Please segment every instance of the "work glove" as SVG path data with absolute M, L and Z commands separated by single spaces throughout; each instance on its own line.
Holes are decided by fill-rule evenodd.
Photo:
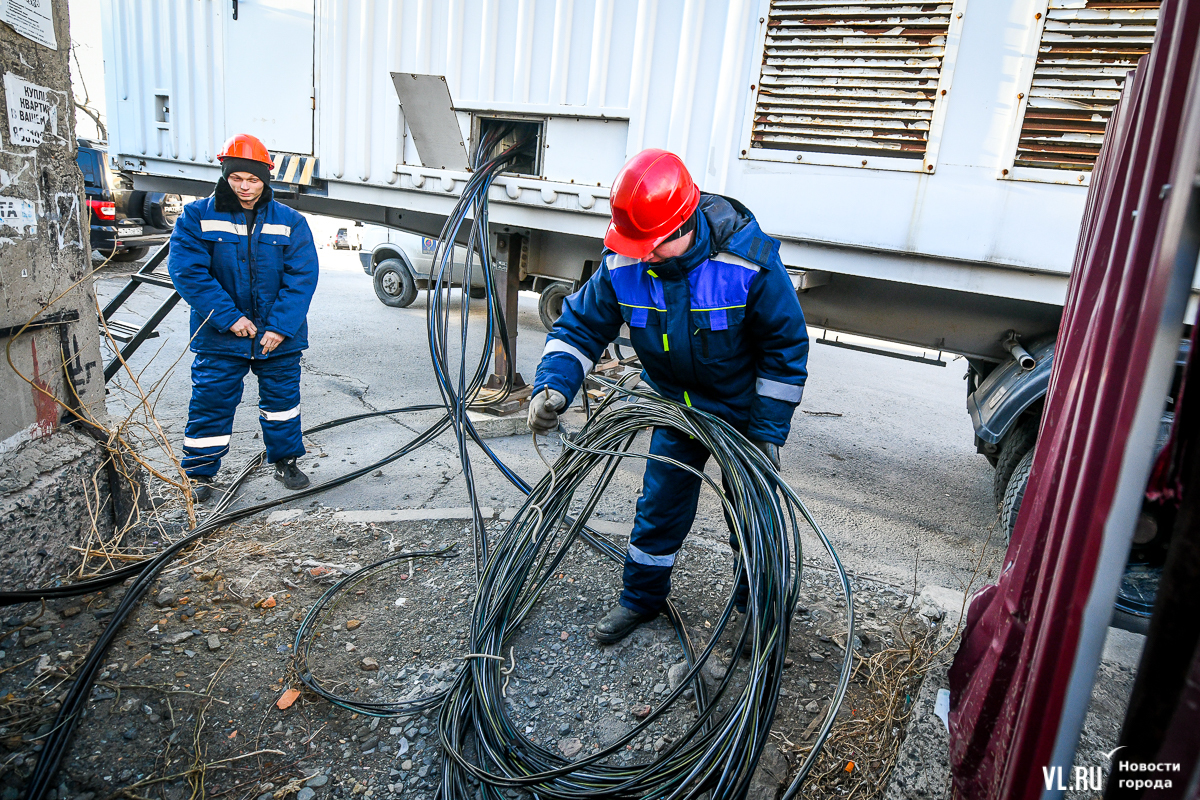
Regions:
M 762 452 L 778 473 L 780 466 L 779 447 L 772 443 L 757 441 L 751 443 Z
M 559 413 L 567 407 L 567 401 L 564 395 L 554 389 L 543 389 L 532 397 L 529 405 L 528 426 L 534 433 L 546 434 L 556 429 L 559 424 L 558 419 Z

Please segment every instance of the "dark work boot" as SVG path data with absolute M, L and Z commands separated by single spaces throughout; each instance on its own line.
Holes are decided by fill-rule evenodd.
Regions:
M 298 467 L 296 463 L 297 459 L 293 457 L 275 462 L 275 479 L 283 483 L 286 488 L 293 491 L 306 488 L 310 484 L 310 480 Z
M 196 503 L 203 503 L 209 500 L 212 495 L 212 478 L 208 476 L 198 476 L 190 479 L 193 501 Z
M 658 616 L 658 612 L 648 613 L 638 612 L 619 604 L 609 611 L 596 625 L 594 631 L 595 639 L 602 644 L 610 644 L 621 640 L 641 624 L 652 620 Z

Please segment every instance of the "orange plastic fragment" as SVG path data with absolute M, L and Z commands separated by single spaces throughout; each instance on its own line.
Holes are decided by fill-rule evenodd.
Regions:
M 849 773 L 853 771 L 855 767 L 855 762 L 849 761 L 845 767 L 845 771 Z
M 273 595 L 262 600 L 259 604 L 261 608 L 269 609 L 274 607 L 278 604 Z
M 283 692 L 276 704 L 278 709 L 283 710 L 290 708 L 299 697 L 301 693 L 299 690 L 292 688 Z

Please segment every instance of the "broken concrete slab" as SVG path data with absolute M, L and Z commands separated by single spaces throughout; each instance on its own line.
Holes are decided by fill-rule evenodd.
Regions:
M 459 508 L 407 509 L 377 510 L 353 510 L 334 512 L 334 519 L 342 522 L 361 523 L 409 522 L 416 521 L 470 520 L 474 517 L 471 507 Z M 495 515 L 495 509 L 491 507 L 480 507 L 480 512 L 484 519 L 492 519 Z
M 939 654 L 925 675 L 914 702 L 905 737 L 900 749 L 884 796 L 886 800 L 906 800 L 950 797 L 949 736 L 945 722 L 937 713 L 938 692 L 948 688 L 948 672 L 958 645 L 960 615 L 963 611 L 963 593 L 943 587 L 926 586 L 914 603 L 927 619 L 936 620 L 939 627 L 933 646 Z M 927 609 L 936 613 L 924 613 Z
M 308 513 L 302 509 L 285 509 L 271 512 L 268 516 L 266 521 L 271 524 L 293 521 Z
M 500 417 L 468 410 L 468 417 L 482 439 L 497 438 L 516 435 L 528 435 L 530 431 L 527 420 L 527 413 L 524 409 L 516 413 Z

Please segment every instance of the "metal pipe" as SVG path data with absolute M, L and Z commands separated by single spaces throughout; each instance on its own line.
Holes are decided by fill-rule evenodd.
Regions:
M 1008 351 L 1023 371 L 1028 371 L 1033 369 L 1036 364 L 1036 359 L 1023 348 L 1015 331 L 1009 330 L 1003 343 L 1004 349 Z

